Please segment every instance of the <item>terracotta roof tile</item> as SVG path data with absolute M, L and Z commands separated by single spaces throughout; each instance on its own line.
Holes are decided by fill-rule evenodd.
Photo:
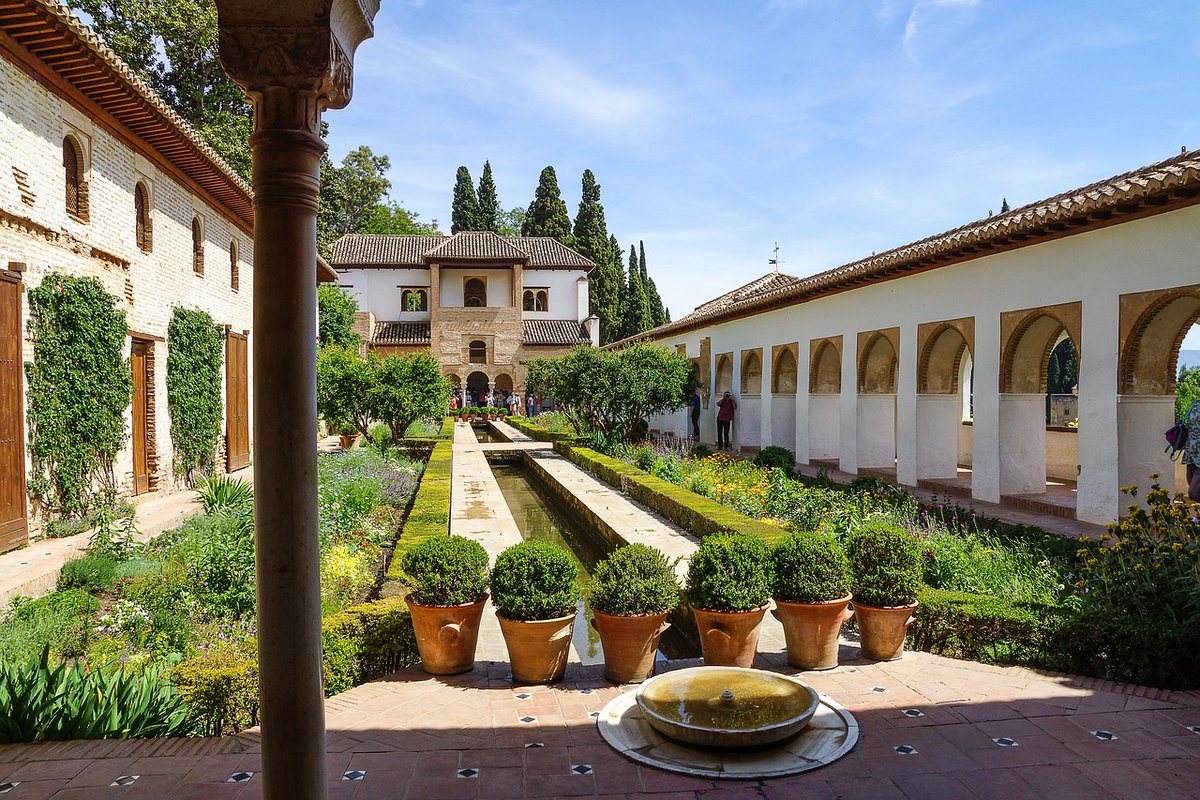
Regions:
M 406 266 L 424 267 L 423 256 L 430 250 L 445 242 L 448 237 L 439 234 L 425 235 L 417 234 L 405 235 L 353 234 L 341 237 L 332 246 L 330 263 L 335 266 L 361 265 Z
M 455 234 L 424 254 L 425 258 L 431 261 L 443 259 L 491 259 L 528 261 L 528 255 L 522 250 L 515 247 L 507 237 L 502 237 L 490 231 L 478 232 L 464 232 Z
M 397 321 L 382 321 L 375 324 L 371 344 L 378 345 L 429 345 L 431 341 L 431 326 L 429 322 Z
M 530 345 L 568 345 L 591 342 L 590 337 L 582 324 L 575 321 L 553 320 L 524 320 L 523 325 L 523 343 Z
M 333 244 L 331 262 L 335 266 L 389 267 L 406 266 L 420 269 L 436 259 L 493 259 L 509 261 L 525 261 L 527 267 L 541 269 L 579 269 L 590 271 L 595 265 L 591 260 L 550 237 L 507 237 L 488 232 L 461 232 L 452 236 L 437 234 L 352 234 L 344 236 Z

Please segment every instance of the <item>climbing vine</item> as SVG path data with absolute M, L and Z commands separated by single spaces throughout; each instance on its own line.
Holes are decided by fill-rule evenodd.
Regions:
M 117 494 L 112 462 L 127 438 L 125 411 L 132 398 L 132 376 L 124 352 L 127 335 L 126 313 L 119 308 L 120 299 L 109 293 L 97 279 L 51 273 L 28 296 L 30 311 L 28 330 L 33 342 L 33 360 L 26 363 L 29 445 L 32 468 L 28 489 L 44 509 L 69 517 L 81 517 L 94 507 L 111 503 Z
M 221 388 L 222 348 L 222 331 L 209 314 L 203 311 L 176 307 L 168 326 L 167 397 L 171 423 L 171 436 L 175 452 L 174 471 L 191 482 L 197 474 L 211 471 L 214 465 L 216 448 L 221 428 L 222 407 Z

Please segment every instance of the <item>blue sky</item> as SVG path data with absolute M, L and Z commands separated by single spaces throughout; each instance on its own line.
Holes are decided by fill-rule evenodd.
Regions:
M 1190 0 L 1072 2 L 1035 0 L 749 0 L 718 2 L 385 1 L 376 20 L 376 36 L 358 48 L 353 103 L 327 116 L 334 159 L 361 143 L 392 158 L 393 199 L 448 229 L 455 169 L 465 163 L 477 181 L 485 158 L 491 161 L 504 207 L 529 204 L 542 166 L 554 165 L 572 218 L 578 203 L 581 170 L 591 167 L 600 183 L 609 227 L 624 246 L 645 240 L 648 265 L 673 316 L 765 272 L 776 240 L 786 273 L 810 274 L 983 217 L 1006 197 L 1013 207 L 1200 146 L 1200 3 Z M 1185 345 L 1200 348 L 1200 330 Z

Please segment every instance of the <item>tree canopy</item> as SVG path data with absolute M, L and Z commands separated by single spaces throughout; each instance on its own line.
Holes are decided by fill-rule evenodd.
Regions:
M 451 222 L 451 233 L 480 230 L 480 209 L 473 182 L 468 169 L 465 165 L 458 167 L 453 194 Z
M 477 230 L 481 230 L 499 232 L 499 202 L 490 161 L 485 161 L 478 187 L 477 199 L 478 205 Z
M 1193 402 L 1200 400 L 1200 365 L 1190 367 L 1186 366 L 1180 367 L 1176 388 L 1176 419 L 1182 419 Z
M 573 245 L 570 220 L 565 203 L 562 199 L 553 166 L 546 166 L 541 173 L 535 195 L 528 208 L 522 229 L 522 236 L 551 236 L 569 247 Z
M 360 338 L 353 330 L 354 322 L 358 307 L 356 300 L 338 287 L 324 282 L 318 288 L 318 340 L 321 345 L 337 345 L 347 347 L 357 347 L 360 343 Z
M 443 374 L 437 360 L 428 349 L 403 355 L 391 354 L 381 359 L 373 353 L 368 359 L 373 361 L 373 383 L 367 394 L 368 406 L 373 417 L 386 423 L 390 428 L 393 442 L 398 444 L 412 424 L 420 419 L 439 418 L 446 412 L 451 392 L 449 380 Z
M 636 335 L 650 328 L 652 321 L 649 301 L 645 286 L 642 282 L 642 274 L 636 249 L 631 247 L 629 257 L 628 280 L 624 297 L 624 321 L 621 332 L 622 338 Z

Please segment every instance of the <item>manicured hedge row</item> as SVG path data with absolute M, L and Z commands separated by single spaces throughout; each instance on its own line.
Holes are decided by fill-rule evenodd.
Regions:
M 401 530 L 387 573 L 388 579 L 405 582 L 405 577 L 400 567 L 401 557 L 406 550 L 420 540 L 435 535 L 446 535 L 449 531 L 453 446 L 451 441 L 443 440 L 435 445 L 427 462 L 411 508 Z
M 573 433 L 550 431 L 534 423 L 525 417 L 515 416 L 509 416 L 504 421 L 536 440 L 555 443 L 560 442 L 571 442 L 577 438 Z
M 909 631 L 909 644 L 915 649 L 952 657 L 994 664 L 1020 664 L 1037 667 L 1052 667 L 1058 660 L 1054 643 L 1060 639 L 1065 619 L 1060 609 L 1037 604 L 1013 602 L 998 596 L 948 591 L 926 587 L 919 594 L 920 603 Z
M 785 531 L 780 527 L 753 519 L 722 504 L 650 474 L 627 463 L 582 446 L 558 442 L 554 448 L 576 464 L 629 495 L 633 499 L 699 536 L 720 532 L 740 532 L 750 534 L 770 543 L 784 535 Z
M 327 697 L 339 693 L 373 678 L 396 671 L 419 660 L 409 613 L 402 597 L 392 597 L 349 607 L 322 620 L 324 689 Z M 174 673 L 175 682 L 187 704 L 198 734 L 215 735 L 233 733 L 258 724 L 259 678 L 256 647 L 252 644 L 243 648 L 213 651 L 177 664 Z

